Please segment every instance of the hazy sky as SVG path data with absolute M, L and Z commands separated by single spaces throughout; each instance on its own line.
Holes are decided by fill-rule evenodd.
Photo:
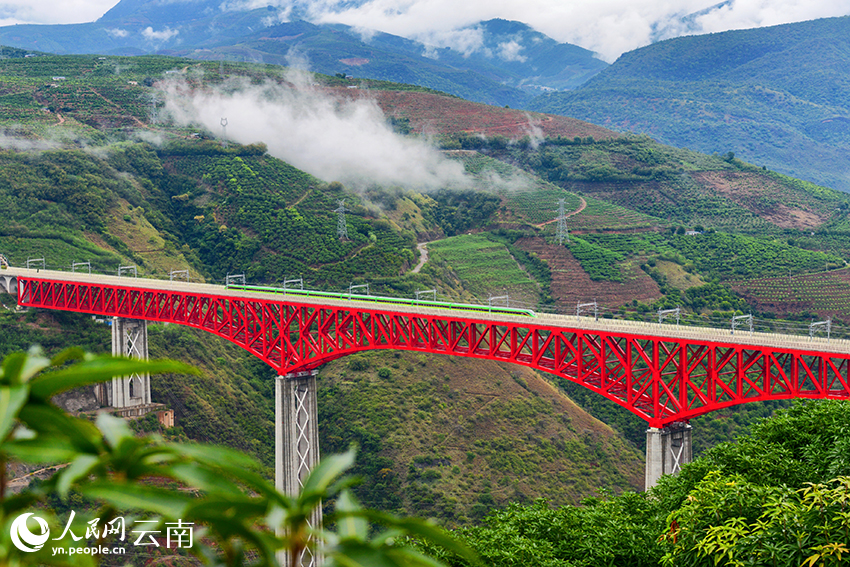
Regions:
M 720 3 L 716 0 L 365 0 L 354 2 L 347 0 L 222 0 L 222 6 L 264 7 L 268 5 L 278 6 L 281 20 L 287 19 L 294 3 L 307 8 L 315 21 L 339 22 L 414 38 L 439 46 L 449 46 L 472 50 L 478 40 L 474 32 L 457 30 L 483 20 L 501 18 L 521 21 L 559 41 L 574 43 L 598 53 L 609 62 L 624 52 L 647 44 L 654 40 L 678 36 L 687 33 L 703 33 L 765 26 L 819 18 L 850 14 L 850 0 L 730 0 Z M 94 21 L 115 4 L 115 0 L 14 0 L 0 5 L 0 24 L 27 23 L 74 23 Z M 165 2 L 191 2 L 195 0 L 157 0 Z M 682 18 L 690 14 L 697 14 L 684 24 Z

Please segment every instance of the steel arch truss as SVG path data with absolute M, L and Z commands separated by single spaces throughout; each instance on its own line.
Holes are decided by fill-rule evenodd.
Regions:
M 234 297 L 19 277 L 18 298 L 19 305 L 182 324 L 202 329 L 234 342 L 274 367 L 279 375 L 313 369 L 329 361 L 365 349 L 396 349 L 497 360 L 525 365 L 576 382 L 625 407 L 655 427 L 688 419 L 720 408 L 753 401 L 793 398 L 850 398 L 850 355 L 778 348 L 593 331 L 536 324 L 535 318 L 521 323 L 439 315 L 389 311 L 348 306 L 323 306 L 285 301 Z

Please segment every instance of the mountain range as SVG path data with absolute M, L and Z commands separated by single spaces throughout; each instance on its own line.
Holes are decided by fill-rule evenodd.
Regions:
M 390 34 L 335 24 L 318 25 L 299 19 L 283 19 L 274 7 L 251 9 L 223 9 L 221 2 L 162 3 L 145 0 L 123 0 L 95 22 L 65 25 L 20 25 L 0 27 L 0 45 L 58 54 L 142 55 L 163 54 L 203 59 L 263 63 L 305 67 L 314 72 L 355 76 L 424 86 L 475 101 L 503 106 L 524 107 L 540 92 L 575 88 L 608 65 L 591 52 L 578 46 L 558 42 L 518 22 L 490 19 L 461 31 L 474 39 L 472 47 L 460 51 L 447 47 L 437 47 Z
M 829 187 L 850 191 L 850 99 L 846 96 L 850 85 L 850 16 L 769 27 L 671 39 L 624 54 L 620 59 L 575 91 L 544 94 L 530 105 L 535 110 L 567 115 L 618 130 L 645 133 L 662 142 L 709 153 L 731 152 L 747 161 Z
M 556 41 L 522 23 L 495 19 L 457 30 L 470 39 L 464 48 L 440 47 L 394 35 L 337 24 L 309 23 L 307 8 L 297 6 L 285 12 L 271 6 L 253 9 L 211 0 L 187 3 L 122 0 L 95 22 L 69 25 L 21 25 L 0 27 L 0 44 L 24 50 L 63 54 L 141 55 L 160 54 L 200 59 L 262 63 L 300 67 L 339 77 L 374 79 L 421 86 L 477 102 L 570 116 L 618 131 L 647 134 L 663 143 L 709 153 L 729 154 L 782 173 L 841 190 L 850 191 L 850 104 L 845 94 L 850 83 L 850 17 L 822 19 L 778 26 L 669 39 L 626 53 L 610 66 L 584 48 Z M 675 22 L 684 29 L 701 13 L 685 14 Z M 669 32 L 657 28 L 652 37 L 664 37 Z

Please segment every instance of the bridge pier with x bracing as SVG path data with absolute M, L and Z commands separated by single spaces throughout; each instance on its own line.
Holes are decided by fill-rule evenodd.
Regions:
M 150 375 L 145 373 L 113 378 L 110 384 L 100 384 L 96 391 L 98 400 L 102 405 L 114 408 L 124 416 L 135 416 L 142 415 L 152 407 L 150 383 Z M 111 322 L 112 336 L 112 356 L 122 356 L 144 360 L 148 359 L 148 344 L 147 321 L 143 320 L 113 317 Z
M 692 426 L 682 422 L 675 422 L 667 426 L 660 428 L 650 427 L 646 433 L 646 447 L 645 488 L 654 487 L 663 475 L 677 474 L 683 465 L 692 462 Z
M 703 414 L 743 403 L 790 398 L 850 399 L 850 341 L 810 338 L 754 332 L 731 334 L 726 330 L 641 322 L 596 320 L 590 317 L 500 313 L 488 306 L 452 308 L 389 304 L 369 300 L 309 296 L 303 289 L 298 296 L 198 284 L 31 270 L 11 269 L 17 276 L 17 293 L 19 306 L 75 311 L 106 316 L 175 323 L 202 329 L 231 341 L 266 362 L 281 376 L 312 371 L 332 360 L 364 350 L 395 349 L 494 360 L 527 366 L 578 384 L 601 395 L 645 420 L 651 430 L 659 430 L 660 456 L 648 455 L 662 473 L 675 471 L 690 455 L 684 435 L 671 431 L 666 442 L 664 430 Z
M 288 495 L 293 496 L 297 495 L 310 471 L 319 462 L 319 438 L 316 377 L 318 370 L 293 372 L 276 378 L 275 399 L 275 475 L 276 489 Z M 283 553 L 277 558 L 283 567 L 311 567 L 321 563 L 321 558 L 319 554 L 306 548 L 293 566 L 289 554 Z M 321 506 L 317 506 L 308 522 L 311 527 L 322 526 L 322 513 Z

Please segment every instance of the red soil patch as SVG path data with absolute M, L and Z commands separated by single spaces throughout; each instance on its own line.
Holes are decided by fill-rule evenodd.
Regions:
M 626 282 L 592 281 L 579 263 L 567 248 L 547 243 L 543 238 L 527 237 L 517 241 L 517 246 L 529 252 L 533 252 L 548 263 L 552 274 L 551 295 L 560 309 L 574 310 L 577 303 L 596 300 L 601 307 L 613 308 L 630 303 L 632 300 L 649 301 L 660 298 L 662 294 L 656 282 L 641 270 L 635 267 L 628 273 L 624 274 Z
M 361 58 L 348 58 L 346 59 L 340 59 L 339 62 L 349 66 L 361 66 L 369 63 L 370 61 L 369 59 Z
M 804 229 L 818 227 L 829 219 L 829 212 L 812 203 L 810 207 L 805 205 L 791 206 L 785 203 L 793 203 L 799 199 L 799 195 L 790 193 L 787 188 L 777 182 L 763 176 L 750 174 L 745 172 L 723 171 L 705 171 L 692 174 L 693 178 L 761 217 L 782 228 Z
M 370 96 L 374 98 L 386 115 L 398 118 L 409 118 L 412 129 L 417 133 L 430 134 L 442 134 L 463 132 L 493 136 L 499 135 L 514 139 L 525 136 L 564 137 L 568 138 L 592 136 L 596 140 L 620 137 L 619 133 L 582 121 L 565 117 L 498 107 L 472 102 L 458 98 L 430 93 L 393 91 L 370 91 Z M 350 91 L 344 94 L 350 96 Z

